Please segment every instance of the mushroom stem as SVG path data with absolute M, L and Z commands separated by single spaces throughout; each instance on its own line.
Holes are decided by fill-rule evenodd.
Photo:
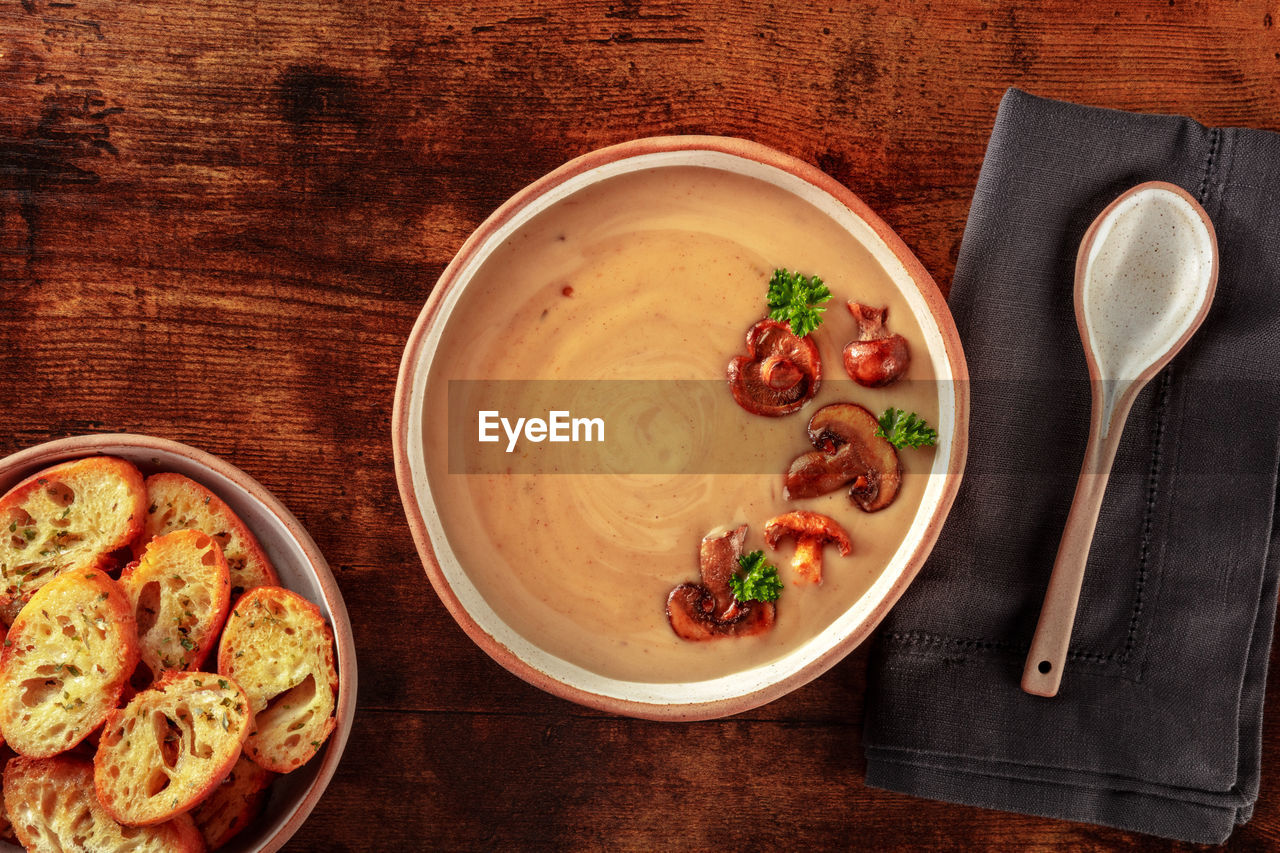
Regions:
M 822 551 L 824 543 L 818 539 L 802 538 L 797 541 L 792 562 L 792 567 L 797 576 L 797 583 L 807 582 L 817 584 L 822 583 Z

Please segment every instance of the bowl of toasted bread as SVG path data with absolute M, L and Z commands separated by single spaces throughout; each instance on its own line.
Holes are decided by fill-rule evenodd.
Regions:
M 294 515 L 250 475 L 206 452 L 164 439 L 126 433 L 56 439 L 0 459 L 0 729 L 4 744 L 0 849 L 269 852 L 282 847 L 312 811 L 336 769 L 352 725 L 356 690 L 354 643 L 344 603 L 323 555 Z

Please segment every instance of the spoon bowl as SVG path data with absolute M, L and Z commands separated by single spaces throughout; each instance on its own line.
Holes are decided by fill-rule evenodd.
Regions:
M 1092 391 L 1091 429 L 1081 472 L 1023 674 L 1022 690 L 1051 698 L 1059 689 L 1092 538 L 1111 469 L 1128 414 L 1139 391 L 1181 350 L 1206 317 L 1216 289 L 1218 257 L 1215 229 L 1202 207 L 1182 188 L 1163 182 L 1146 182 L 1123 193 L 1094 220 L 1081 242 L 1076 265 L 1074 295 L 1077 324 L 1084 347 Z

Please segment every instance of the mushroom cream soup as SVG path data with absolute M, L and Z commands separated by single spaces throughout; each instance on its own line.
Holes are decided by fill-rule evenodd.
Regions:
M 558 657 L 604 676 L 631 681 L 667 682 L 709 679 L 768 663 L 818 634 L 865 593 L 896 552 L 920 504 L 934 452 L 931 448 L 899 450 L 904 477 L 898 497 L 885 509 L 868 514 L 853 506 L 845 488 L 818 498 L 789 501 L 783 498 L 784 476 L 794 458 L 812 449 L 805 428 L 814 412 L 828 403 L 854 401 L 878 415 L 890 406 L 915 412 L 936 427 L 939 395 L 920 329 L 888 275 L 856 239 L 808 203 L 759 179 L 690 165 L 632 172 L 598 182 L 551 205 L 513 233 L 477 270 L 449 314 L 429 374 L 424 410 L 424 447 L 433 500 L 452 550 L 493 611 L 524 638 Z M 449 412 L 450 380 L 532 380 L 701 380 L 728 401 L 691 440 L 731 449 L 734 474 L 707 465 L 701 474 L 576 470 L 571 473 L 451 473 L 449 429 L 476 431 L 477 412 Z M 834 294 L 814 338 L 821 354 L 823 379 L 817 397 L 791 416 L 752 415 L 734 404 L 724 376 L 731 358 L 745 353 L 745 333 L 767 313 L 767 284 L 775 267 L 821 276 Z M 672 588 L 699 579 L 699 546 L 705 534 L 748 524 L 745 551 L 764 550 L 785 585 L 777 604 L 776 625 L 760 635 L 692 642 L 676 637 L 665 611 Z M 840 354 L 857 330 L 844 302 L 850 300 L 888 308 L 887 328 L 906 337 L 913 357 L 903 381 L 869 390 L 848 381 Z M 853 546 L 847 558 L 827 546 L 821 585 L 799 583 L 789 564 L 795 543 L 788 537 L 775 552 L 762 539 L 765 521 L 795 508 L 828 514 L 847 530 Z M 606 438 L 623 440 L 646 422 L 633 416 L 606 420 Z M 501 414 L 548 416 L 543 398 L 521 407 L 517 391 Z M 680 381 L 673 381 L 665 405 L 678 409 Z M 502 455 L 507 440 L 489 446 Z M 643 405 L 663 406 L 659 395 Z

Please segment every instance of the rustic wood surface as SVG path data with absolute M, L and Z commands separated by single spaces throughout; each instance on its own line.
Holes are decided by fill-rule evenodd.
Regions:
M 1098 3 L 971 0 L 767 3 L 558 0 L 525 4 L 268 0 L 122 3 L 105 0 L 6 0 L 0 21 L 0 454 L 73 433 L 131 431 L 178 439 L 220 455 L 264 483 L 302 519 L 333 566 L 354 622 L 360 669 L 359 711 L 345 758 L 328 792 L 287 850 L 552 849 L 1168 849 L 1180 846 L 1122 832 L 914 799 L 864 787 L 860 743 L 866 651 L 790 696 L 737 718 L 687 725 L 644 723 L 586 710 L 542 694 L 500 669 L 463 636 L 425 581 L 397 497 L 389 442 L 392 396 L 402 345 L 435 279 L 471 230 L 509 194 L 571 157 L 606 144 L 650 134 L 705 133 L 749 137 L 815 164 L 851 188 L 898 231 L 946 290 L 998 98 L 1008 85 L 1097 105 L 1188 114 L 1207 123 L 1280 129 L 1280 38 L 1275 1 Z M 1280 847 L 1280 697 L 1268 701 L 1263 787 L 1255 818 L 1231 838 L 1235 850 Z

